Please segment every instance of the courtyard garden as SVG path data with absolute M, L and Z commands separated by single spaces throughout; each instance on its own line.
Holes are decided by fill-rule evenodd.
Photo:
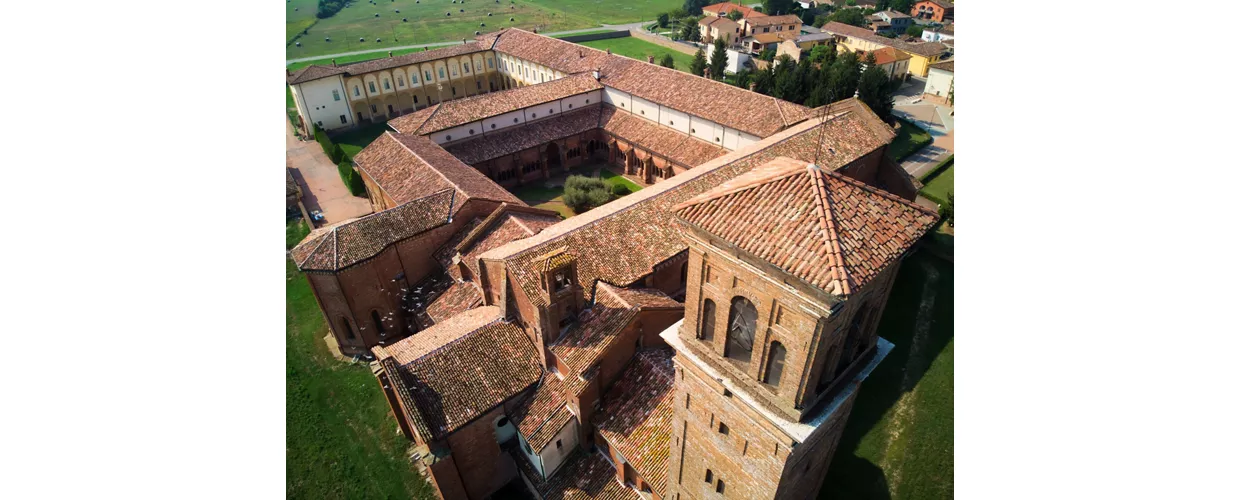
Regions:
M 533 207 L 556 211 L 566 218 L 570 218 L 577 214 L 565 203 L 564 198 L 567 176 L 557 176 L 543 181 L 514 188 L 509 190 L 524 202 Z M 598 176 L 615 198 L 640 190 L 641 186 L 622 176 L 617 174 L 600 164 L 577 168 L 572 172 L 576 175 Z
M 881 321 L 878 334 L 894 344 L 894 348 L 863 384 L 831 465 L 820 498 L 879 499 L 928 499 L 951 498 L 954 492 L 953 473 L 953 403 L 954 344 L 953 339 L 953 265 L 924 250 L 915 253 L 903 263 Z
M 579 44 L 601 50 L 611 49 L 613 53 L 644 61 L 648 55 L 654 55 L 656 64 L 667 54 L 671 55 L 675 64 L 675 69 L 688 72 L 694 56 L 634 37 L 627 37 L 581 42 Z
M 654 19 L 658 14 L 683 5 L 680 0 L 518 0 L 495 2 L 480 0 L 464 3 L 454 3 L 450 0 L 355 0 L 331 16 L 323 19 L 316 18 L 318 0 L 286 0 L 286 59 L 297 59 L 322 55 L 408 45 L 453 41 L 472 38 L 477 30 L 484 33 L 507 27 L 552 32 L 597 27 L 603 24 L 623 24 Z
M 901 125 L 896 137 L 888 147 L 887 152 L 887 156 L 896 162 L 900 161 L 924 147 L 930 144 L 933 140 L 928 132 L 910 121 L 897 117 L 896 119 Z
M 397 432 L 397 426 L 379 386 L 367 364 L 336 360 L 329 352 L 324 339 L 328 331 L 305 277 L 290 260 L 286 260 L 286 497 L 294 498 L 434 498 L 433 490 L 413 469 L 407 458 L 408 440 Z M 305 223 L 299 219 L 286 227 L 286 240 L 290 249 L 310 231 Z

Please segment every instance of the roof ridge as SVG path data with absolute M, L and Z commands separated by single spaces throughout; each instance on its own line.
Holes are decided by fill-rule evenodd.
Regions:
M 826 189 L 826 177 L 823 170 L 815 165 L 811 164 L 807 168 L 807 173 L 815 190 L 817 203 L 822 211 L 820 222 L 823 226 L 828 251 L 831 255 L 835 272 L 835 279 L 839 284 L 840 295 L 851 295 L 851 280 L 844 264 L 839 235 L 834 219 L 833 205 Z
M 467 193 L 455 182 L 447 176 L 438 168 L 434 166 L 431 162 L 424 158 L 412 149 L 401 140 L 395 141 L 403 148 L 411 153 L 419 160 L 432 168 L 429 168 L 442 178 L 457 191 L 465 193 L 467 197 L 472 196 Z M 403 136 L 407 136 L 412 140 L 423 139 L 423 137 L 421 136 L 401 134 Z M 385 134 L 391 134 L 390 130 L 389 132 L 385 132 Z M 455 201 L 454 196 L 453 201 Z
M 938 216 L 938 212 L 929 208 L 897 196 L 884 190 L 880 189 L 874 187 L 836 172 L 823 172 L 831 175 L 832 177 L 849 183 L 868 192 L 919 210 L 927 214 Z
M 333 246 L 332 251 L 332 260 L 333 268 L 339 268 L 338 232 L 339 226 L 336 226 L 331 230 Z
M 445 102 L 451 102 L 455 100 L 451 100 L 449 101 L 442 101 L 439 103 L 434 104 L 433 108 L 426 118 L 426 119 L 421 122 L 415 130 L 411 131 L 416 135 L 420 135 L 421 131 L 425 126 L 425 124 L 431 120 L 442 108 Z
M 607 285 L 604 289 L 609 295 L 613 297 L 627 308 L 631 308 L 635 307 L 617 293 L 614 287 L 604 281 L 600 280 L 598 283 L 601 285 Z M 597 296 L 594 300 L 595 303 L 597 303 Z
M 299 269 L 313 256 L 317 253 L 318 248 L 322 246 L 327 239 L 325 235 L 327 233 L 321 233 L 318 239 L 318 243 L 308 252 L 306 256 L 301 262 L 297 263 Z

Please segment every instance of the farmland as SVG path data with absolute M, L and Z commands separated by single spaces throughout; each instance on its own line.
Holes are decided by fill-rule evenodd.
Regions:
M 622 24 L 654 19 L 659 13 L 681 6 L 681 0 L 505 0 L 499 1 L 471 0 L 455 3 L 451 0 L 368 0 L 355 1 L 328 19 L 316 19 L 317 0 L 288 0 L 286 6 L 286 60 L 370 49 L 379 50 L 388 47 L 459 40 L 473 37 L 475 31 L 487 32 L 506 27 L 516 27 L 544 32 L 589 28 L 607 24 Z

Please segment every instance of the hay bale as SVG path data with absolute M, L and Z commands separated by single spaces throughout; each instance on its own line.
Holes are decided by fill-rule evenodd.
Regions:
M 402 18 L 402 22 L 407 22 L 407 18 Z
M 301 45 L 301 43 L 300 42 L 296 42 L 295 45 L 296 47 L 300 47 Z

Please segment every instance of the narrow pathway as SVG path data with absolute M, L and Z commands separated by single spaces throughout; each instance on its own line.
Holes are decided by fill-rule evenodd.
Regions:
M 300 141 L 295 136 L 290 122 L 286 118 L 286 162 L 303 191 L 303 201 L 308 211 L 320 210 L 326 219 L 317 225 L 330 224 L 372 213 L 371 205 L 366 198 L 352 196 L 340 177 L 338 170 L 322 150 L 321 146 L 315 141 Z
M 461 44 L 458 40 L 457 41 L 442 42 L 397 46 L 382 48 L 306 57 L 286 60 L 286 65 L 302 62 L 373 53 L 377 55 L 383 54 L 389 51 L 408 49 L 417 49 L 427 47 L 438 47 Z M 599 27 L 594 27 L 546 33 L 541 34 L 548 36 L 568 35 L 605 29 L 616 31 L 621 31 L 633 29 L 641 29 L 643 25 L 653 21 L 642 21 L 634 23 L 619 25 L 603 25 Z

